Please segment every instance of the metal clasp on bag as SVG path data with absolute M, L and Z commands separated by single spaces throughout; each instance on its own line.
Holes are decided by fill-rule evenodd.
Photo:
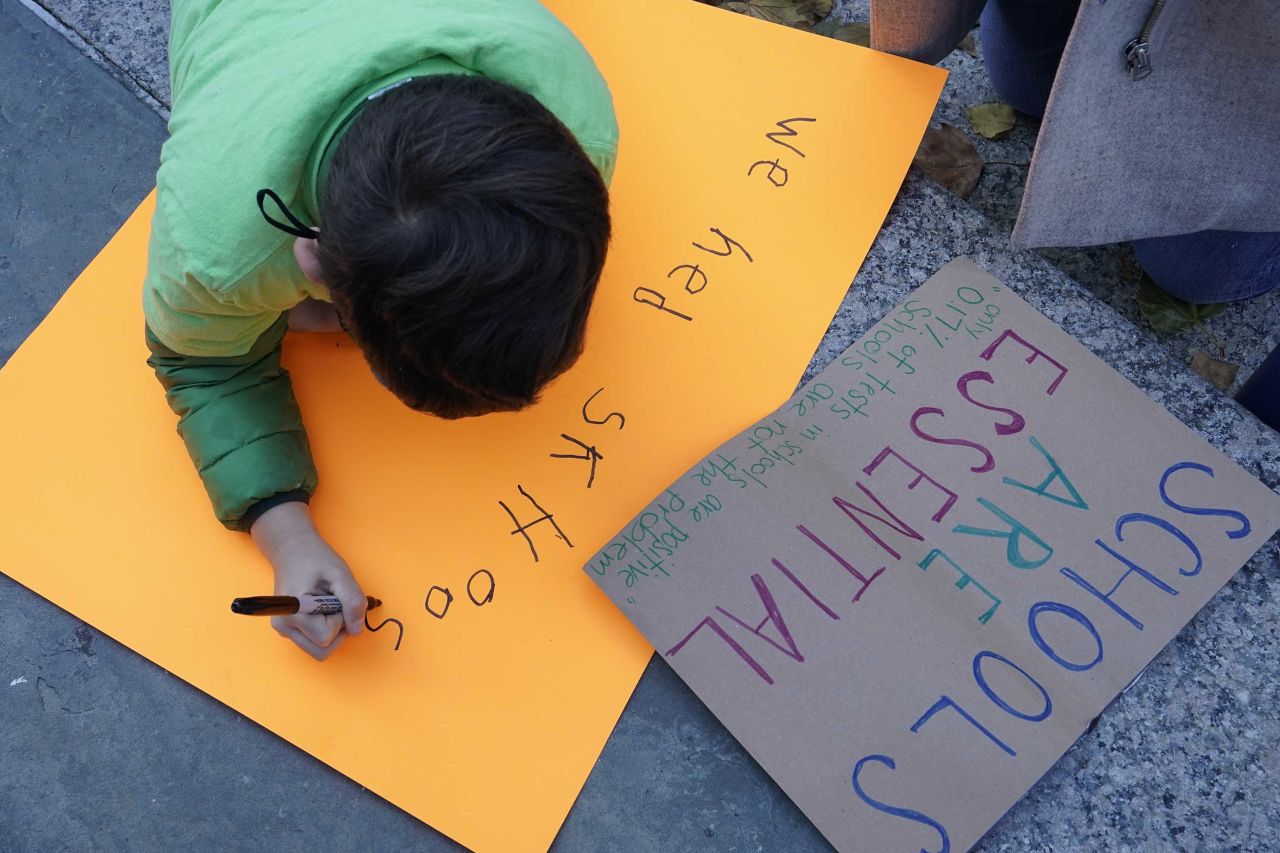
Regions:
M 1124 54 L 1127 70 L 1131 80 L 1137 81 L 1145 78 L 1153 72 L 1150 57 L 1150 43 L 1135 38 L 1124 47 Z
M 1132 81 L 1143 80 L 1153 72 L 1150 54 L 1151 50 L 1150 39 L 1165 6 L 1168 0 L 1155 0 L 1139 35 L 1125 46 L 1124 53 L 1127 71 Z

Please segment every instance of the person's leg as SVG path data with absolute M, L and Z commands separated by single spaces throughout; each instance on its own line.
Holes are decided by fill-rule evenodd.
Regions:
M 986 0 L 871 0 L 871 47 L 876 50 L 902 56 L 934 65 L 951 52 L 975 24 Z
M 1019 111 L 1038 117 L 1042 116 L 1055 78 L 1060 59 L 1073 25 L 1080 0 L 989 0 L 982 14 L 980 34 L 984 59 L 992 83 L 1002 99 Z
M 1252 412 L 1264 423 L 1274 430 L 1280 433 L 1280 346 L 1277 346 L 1246 381 L 1236 396 L 1237 401 Z
M 1202 231 L 1183 235 L 1135 240 L 1132 245 L 1139 264 L 1161 289 L 1187 302 L 1198 304 L 1233 301 L 1255 297 L 1280 285 L 1280 233 L 1262 233 L 1227 231 Z
M 1197 304 L 1232 301 L 1255 297 L 1280 286 L 1280 234 L 1222 231 L 1204 231 L 1190 234 L 1132 241 L 1137 261 L 1161 289 L 1185 301 Z M 1237 395 L 1237 400 L 1271 428 L 1280 431 L 1280 348 L 1276 348 L 1248 379 Z
M 1235 395 L 1236 401 L 1254 414 L 1264 424 L 1280 433 L 1280 347 L 1276 347 L 1262 362 Z

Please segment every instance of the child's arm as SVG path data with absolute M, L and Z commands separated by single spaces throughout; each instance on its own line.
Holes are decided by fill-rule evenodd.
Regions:
M 171 407 L 179 417 L 178 428 L 220 521 L 231 530 L 251 530 L 256 544 L 274 567 L 277 594 L 333 593 L 343 600 L 345 619 L 295 616 L 273 621 L 278 631 L 320 660 L 336 649 L 343 632 L 359 633 L 366 602 L 344 561 L 321 539 L 313 524 L 305 501 L 316 488 L 317 478 L 302 420 L 287 372 L 281 367 L 279 355 L 288 319 L 283 314 L 244 355 L 225 357 L 184 356 L 164 346 L 148 328 L 145 336 L 152 356 L 147 360 L 159 378 Z M 272 507 L 254 518 L 254 505 L 281 494 L 297 498 Z
M 280 363 L 281 347 L 288 318 L 283 314 L 242 356 L 204 357 L 183 355 L 168 348 L 147 328 L 147 343 L 152 355 L 148 360 L 165 390 L 168 403 L 179 417 L 178 430 L 209 495 L 216 517 L 229 529 L 245 530 L 245 516 L 257 502 L 279 494 L 295 492 L 308 498 L 317 485 L 317 477 L 302 419 L 288 375 Z
M 315 529 L 307 504 L 300 502 L 288 502 L 268 509 L 252 525 L 251 534 L 258 547 L 271 563 L 275 571 L 275 595 L 323 594 L 337 596 L 343 604 L 343 614 L 278 616 L 271 619 L 274 629 L 318 660 L 324 660 L 335 651 L 347 634 L 359 634 L 362 630 L 367 600 L 343 559 L 326 544 Z

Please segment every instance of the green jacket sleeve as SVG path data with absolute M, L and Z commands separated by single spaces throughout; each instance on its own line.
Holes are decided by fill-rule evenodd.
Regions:
M 178 430 L 201 477 L 218 519 L 229 529 L 242 530 L 245 513 L 257 502 L 282 493 L 300 491 L 310 496 L 317 484 L 317 476 L 305 430 L 287 371 L 281 367 L 281 346 L 288 321 L 284 314 L 243 355 L 227 357 L 199 357 L 183 355 L 168 348 L 147 327 L 146 336 L 151 355 L 148 360 L 165 390 L 169 405 L 179 417 Z

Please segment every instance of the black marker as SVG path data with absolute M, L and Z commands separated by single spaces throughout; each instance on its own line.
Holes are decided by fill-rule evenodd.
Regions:
M 232 613 L 263 616 L 301 614 L 308 615 L 321 615 L 338 614 L 342 612 L 341 601 L 335 596 L 302 595 L 298 597 L 290 596 L 258 596 L 234 599 L 231 604 Z M 382 605 L 380 600 L 371 596 L 367 600 L 367 608 L 371 610 Z

